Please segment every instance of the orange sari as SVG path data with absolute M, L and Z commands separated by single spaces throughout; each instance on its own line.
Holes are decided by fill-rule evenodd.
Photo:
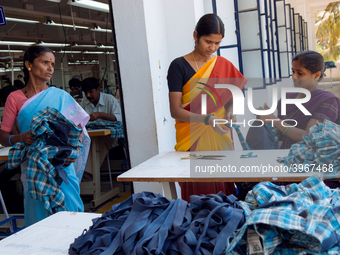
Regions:
M 213 91 L 214 86 L 220 78 L 221 84 L 232 84 L 242 89 L 247 81 L 241 73 L 235 68 L 231 62 L 224 58 L 218 56 L 211 59 L 184 85 L 182 93 L 182 107 L 187 110 L 194 113 L 201 114 L 201 94 L 207 94 L 203 89 L 207 87 L 206 91 Z M 176 151 L 209 151 L 230 150 L 234 149 L 231 130 L 223 136 L 214 131 L 212 127 L 203 123 L 191 122 L 184 122 L 176 120 L 175 129 L 176 127 L 176 139 L 177 143 L 175 147 Z M 189 202 L 189 195 L 212 194 L 216 194 L 221 191 L 228 195 L 236 193 L 235 187 L 233 183 L 211 182 L 200 183 L 196 182 L 190 182 L 188 183 L 180 183 L 183 199 Z M 207 95 L 207 114 L 214 114 L 214 116 L 224 119 L 226 114 L 225 105 L 232 97 L 231 92 L 227 89 L 215 89 L 218 95 L 210 93 L 213 97 Z

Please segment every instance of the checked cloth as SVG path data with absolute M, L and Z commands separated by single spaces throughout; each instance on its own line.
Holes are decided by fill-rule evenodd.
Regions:
M 86 127 L 87 128 L 91 130 L 92 129 L 102 129 L 106 128 L 111 130 L 111 138 L 114 139 L 124 138 L 123 126 L 121 122 L 119 121 L 111 122 L 113 121 L 103 121 L 99 122 L 92 122 L 87 124 Z
M 239 203 L 244 210 L 246 219 L 246 224 L 236 232 L 233 237 L 228 239 L 226 254 L 272 254 L 276 255 L 329 254 L 340 254 L 339 236 L 340 232 L 340 190 L 327 187 L 321 179 L 317 177 L 311 177 L 298 184 L 293 184 L 285 186 L 278 186 L 268 182 L 263 182 L 256 185 L 248 194 L 244 202 Z M 251 246 L 248 241 L 249 231 L 255 234 L 261 241 L 256 250 L 263 250 L 263 253 L 249 253 L 249 246 Z
M 314 164 L 321 166 L 326 166 L 325 170 L 327 170 L 327 175 L 336 174 L 340 169 L 340 126 L 328 120 L 325 120 L 324 123 L 318 123 L 309 129 L 309 137 L 304 136 L 302 141 L 292 145 L 290 150 L 288 156 L 278 159 L 278 162 L 283 163 L 287 166 L 290 166 L 294 164 L 305 164 L 306 166 L 310 166 Z M 332 164 L 332 168 L 328 167 Z
M 28 145 L 22 142 L 18 142 L 10 149 L 8 157 L 7 168 L 12 169 L 18 166 L 28 159 L 28 166 L 27 173 L 29 194 L 33 198 L 44 202 L 44 207 L 52 213 L 67 210 L 64 199 L 65 197 L 59 186 L 64 180 L 67 184 L 66 172 L 62 167 L 66 159 L 77 158 L 78 150 L 82 146 L 79 139 L 82 132 L 81 128 L 77 127 L 63 116 L 60 112 L 53 108 L 48 107 L 34 114 L 30 126 L 31 135 L 35 140 L 32 145 Z

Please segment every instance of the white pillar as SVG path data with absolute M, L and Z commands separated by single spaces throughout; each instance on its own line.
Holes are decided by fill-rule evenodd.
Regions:
M 55 70 L 52 78 L 52 82 L 56 87 L 61 88 L 67 91 L 70 91 L 66 88 L 68 88 L 68 82 L 70 79 L 68 72 L 68 68 L 67 53 L 63 58 L 63 54 L 61 53 L 55 53 Z M 63 62 L 61 63 L 61 58 Z
M 126 117 L 126 124 L 132 168 L 162 151 L 174 150 L 175 138 L 174 120 L 170 116 L 167 82 L 166 78 L 168 67 L 172 60 L 193 50 L 194 42 L 192 35 L 196 21 L 203 13 L 203 2 L 191 0 L 148 0 L 144 1 L 126 0 L 114 0 L 112 3 L 118 55 L 121 77 Z M 154 183 L 134 183 L 135 192 L 146 190 L 157 192 L 161 192 L 161 186 Z

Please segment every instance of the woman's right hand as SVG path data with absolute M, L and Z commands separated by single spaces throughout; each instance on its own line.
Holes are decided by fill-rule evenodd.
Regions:
M 215 116 L 210 116 L 210 117 L 208 121 L 210 126 L 212 126 L 212 127 L 218 134 L 223 135 L 229 132 L 229 128 L 228 128 L 223 124 L 218 124 L 213 120 L 219 119 L 221 119 Z
M 31 131 L 27 131 L 23 133 L 21 133 L 22 138 L 21 136 L 22 143 L 23 142 L 27 144 L 30 145 L 34 142 L 35 138 L 34 140 L 33 137 L 29 134 L 31 134 Z

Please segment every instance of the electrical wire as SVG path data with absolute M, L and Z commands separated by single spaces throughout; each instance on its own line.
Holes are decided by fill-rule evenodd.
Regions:
M 108 64 L 107 62 L 108 54 L 105 53 L 105 70 L 102 77 L 101 82 L 105 81 L 104 80 L 104 78 L 107 72 L 107 68 Z M 105 35 L 105 45 L 107 45 L 107 38 L 108 32 L 106 29 Z M 106 22 L 106 28 L 108 27 L 108 17 L 109 13 L 107 13 Z M 105 91 L 105 86 L 104 89 Z
M 62 19 L 61 10 L 60 3 L 58 3 L 59 10 L 60 22 L 61 23 L 64 35 L 65 42 L 63 55 L 61 59 L 61 64 L 63 61 L 63 57 L 64 59 L 66 52 L 65 54 L 66 49 L 67 39 L 67 31 L 65 31 L 65 29 Z
M 0 42 L 2 38 L 8 34 L 9 31 L 10 33 L 10 30 L 14 28 L 15 25 L 16 27 L 17 23 L 15 23 L 9 30 L 5 32 L 3 36 L 0 37 Z

